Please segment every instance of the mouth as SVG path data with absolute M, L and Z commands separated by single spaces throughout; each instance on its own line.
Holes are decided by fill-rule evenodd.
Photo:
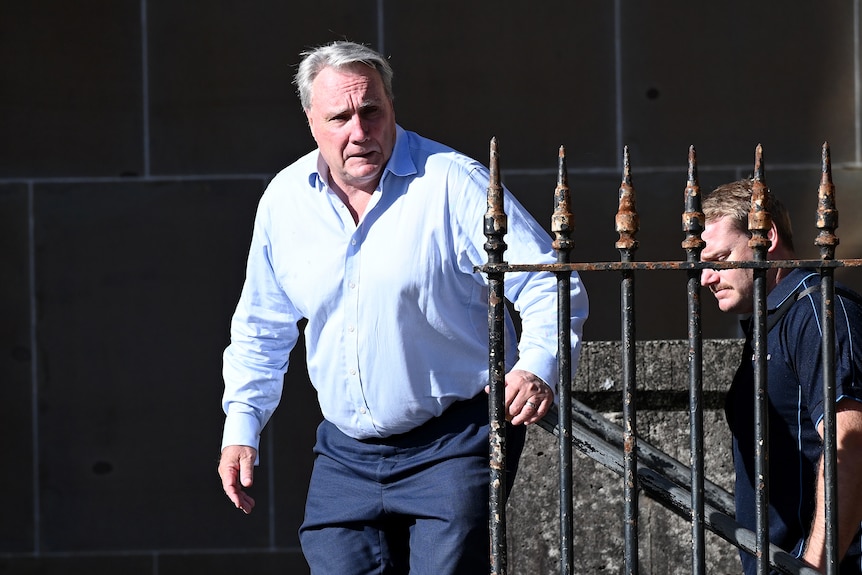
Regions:
M 369 151 L 365 151 L 356 153 L 349 154 L 346 159 L 359 159 L 366 160 L 378 154 L 378 152 L 373 150 Z

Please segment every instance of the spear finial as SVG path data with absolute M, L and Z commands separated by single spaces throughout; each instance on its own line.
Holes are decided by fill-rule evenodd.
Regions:
M 835 233 L 838 223 L 838 211 L 836 207 L 835 188 L 832 180 L 830 150 L 828 141 L 822 145 L 822 171 L 818 194 L 817 225 L 819 232 L 814 242 L 820 249 L 821 259 L 826 260 L 834 259 L 834 253 L 839 240 Z
M 623 179 L 619 191 L 619 207 L 615 218 L 616 230 L 620 235 L 615 245 L 621 251 L 631 252 L 638 248 L 639 242 L 635 239 L 635 235 L 639 230 L 639 217 L 636 210 L 636 203 L 635 192 L 632 184 L 629 149 L 625 145 L 624 150 L 624 162 Z

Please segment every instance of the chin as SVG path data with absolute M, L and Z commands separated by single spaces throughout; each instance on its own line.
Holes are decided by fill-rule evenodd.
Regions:
M 720 306 L 723 312 L 732 313 L 738 315 L 747 315 L 752 313 L 751 307 L 740 305 L 729 305 L 725 306 Z
M 353 170 L 349 174 L 354 181 L 364 183 L 373 180 L 382 173 L 381 167 L 376 165 L 368 165 L 362 168 Z
M 742 313 L 736 310 L 740 307 L 739 302 L 736 302 L 725 299 L 721 299 L 716 303 L 721 311 L 727 313 Z

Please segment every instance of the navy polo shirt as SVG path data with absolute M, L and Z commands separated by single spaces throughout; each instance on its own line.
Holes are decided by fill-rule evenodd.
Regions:
M 767 307 L 770 315 L 775 314 L 781 304 L 813 286 L 814 290 L 798 299 L 770 329 L 767 336 L 767 367 L 769 438 L 769 533 L 773 543 L 797 556 L 801 555 L 815 509 L 815 485 L 823 445 L 816 428 L 823 416 L 823 381 L 821 355 L 821 302 L 818 272 L 808 269 L 795 269 L 779 282 L 767 296 Z M 751 340 L 751 319 L 742 322 L 747 335 L 740 364 L 727 397 L 726 414 L 733 436 L 736 518 L 741 525 L 753 531 L 756 518 L 754 428 L 754 362 Z M 862 312 L 862 298 L 838 286 L 834 305 L 836 340 L 836 399 L 851 397 L 862 401 Z M 859 531 L 841 565 L 840 574 L 861 574 L 862 551 Z M 753 555 L 740 551 L 745 574 L 756 573 L 756 563 Z

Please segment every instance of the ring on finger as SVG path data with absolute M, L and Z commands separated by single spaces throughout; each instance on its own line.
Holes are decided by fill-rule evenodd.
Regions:
M 533 408 L 535 410 L 539 409 L 538 408 L 538 405 L 533 402 L 528 400 L 527 402 L 526 400 L 526 405 Z

